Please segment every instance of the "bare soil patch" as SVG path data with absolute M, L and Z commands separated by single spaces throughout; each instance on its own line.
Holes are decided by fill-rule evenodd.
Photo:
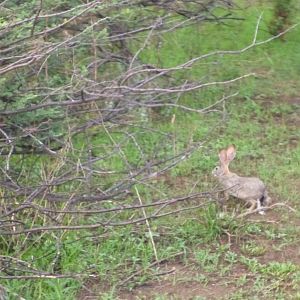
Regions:
M 189 266 L 179 263 L 168 263 L 160 267 L 162 272 L 171 272 L 168 274 L 163 276 L 159 276 L 155 279 L 136 287 L 131 291 L 125 288 L 123 288 L 118 291 L 116 300 L 129 300 L 154 299 L 159 296 L 164 296 L 168 299 L 182 299 L 191 300 L 197 297 L 202 297 L 208 299 L 222 299 L 223 295 L 228 295 L 235 290 L 235 286 L 227 284 L 217 277 L 209 279 L 209 282 L 201 282 L 200 275 L 203 275 L 200 270 L 195 270 L 194 266 Z M 101 283 L 94 281 L 86 284 L 77 297 L 78 300 L 94 300 L 99 299 L 100 295 L 109 290 L 109 286 L 101 286 Z M 245 271 L 243 268 L 238 270 L 236 274 L 239 276 Z
M 235 265 L 231 273 L 226 275 L 226 280 L 217 274 L 207 274 L 204 272 L 198 267 L 196 267 L 191 263 L 187 265 L 180 262 L 173 262 L 171 263 L 166 263 L 161 265 L 157 273 L 157 276 L 143 284 L 137 286 L 131 290 L 127 287 L 120 288 L 116 294 L 116 299 L 121 300 L 139 300 L 154 299 L 159 296 L 163 296 L 167 299 L 184 299 L 191 300 L 196 298 L 194 297 L 202 297 L 205 299 L 224 299 L 238 288 L 234 285 L 234 280 L 247 272 L 246 268 L 242 265 Z M 108 283 L 104 283 L 96 279 L 87 281 L 76 298 L 78 300 L 94 300 L 101 299 L 101 295 L 107 293 L 111 288 Z M 228 284 L 227 279 L 232 282 Z M 205 279 L 207 275 L 207 282 Z
M 300 250 L 298 244 L 296 245 L 286 245 L 288 246 L 282 248 L 275 251 L 266 251 L 266 253 L 262 256 L 259 259 L 260 262 L 265 264 L 272 261 L 277 262 L 292 262 L 298 265 L 300 265 Z

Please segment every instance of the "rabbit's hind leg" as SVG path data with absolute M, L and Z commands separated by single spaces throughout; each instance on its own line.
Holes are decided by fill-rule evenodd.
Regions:
M 264 215 L 265 213 L 265 212 L 262 208 L 262 204 L 261 199 L 257 199 L 256 201 L 257 205 L 257 209 L 259 214 Z
M 248 208 L 247 212 L 251 212 L 255 210 L 256 208 L 258 212 L 258 213 L 262 215 L 266 214 L 265 213 L 262 208 L 262 207 L 260 199 L 255 200 L 253 199 L 249 199 L 248 201 L 251 205 L 249 209 Z
M 247 212 L 251 212 L 256 209 L 255 208 L 257 205 L 257 201 L 253 199 L 248 199 L 247 201 L 250 205 L 250 206 L 247 211 Z

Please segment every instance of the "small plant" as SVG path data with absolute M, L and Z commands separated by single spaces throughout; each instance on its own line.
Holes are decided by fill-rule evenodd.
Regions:
M 260 293 L 264 290 L 267 285 L 266 278 L 265 278 L 261 275 L 257 275 L 256 277 L 255 275 L 255 279 L 254 286 L 253 287 L 256 292 Z
M 244 228 L 245 228 L 245 232 L 249 234 L 261 235 L 262 231 L 262 226 L 259 224 L 247 223 L 249 224 L 246 224 Z
M 115 296 L 114 290 L 111 291 L 106 293 L 104 293 L 102 294 L 100 299 L 103 300 L 111 300 L 116 299 Z
M 270 229 L 265 230 L 265 232 L 264 232 L 266 237 L 271 240 L 282 239 L 286 237 L 287 235 L 287 234 L 282 232 L 282 233 L 277 231 L 279 230 L 272 228 L 268 228 Z
M 292 280 L 293 288 L 297 290 L 300 290 L 300 272 L 299 270 L 295 272 L 292 276 Z M 300 297 L 299 298 L 300 300 Z
M 251 272 L 256 273 L 260 270 L 261 266 L 261 265 L 256 258 L 248 258 L 244 256 L 241 256 L 240 258 L 240 262 L 247 266 L 247 267 Z
M 239 277 L 236 281 L 236 285 L 239 287 L 245 285 L 247 282 L 247 276 L 248 275 L 244 274 L 243 275 Z
M 167 300 L 168 299 L 166 295 L 157 295 L 159 296 L 155 296 L 154 300 Z
M 232 300 L 244 300 L 246 295 L 244 291 L 238 290 L 238 291 L 232 294 L 229 299 Z
M 207 272 L 211 272 L 216 271 L 219 263 L 220 255 L 222 254 L 218 253 L 214 253 L 207 249 L 199 249 L 195 254 L 196 261 L 198 262 L 203 269 L 203 270 Z
M 195 278 L 195 280 L 205 285 L 208 284 L 209 280 L 209 278 L 203 274 L 197 274 Z
M 238 256 L 235 252 L 229 251 L 227 253 L 226 251 L 225 258 L 224 257 L 225 261 L 231 264 L 233 264 L 237 262 L 237 258 Z
M 244 244 L 243 244 L 241 249 L 244 254 L 252 256 L 258 256 L 262 255 L 266 252 L 266 248 L 262 245 L 257 244 L 255 241 L 250 241 Z
M 277 262 L 270 262 L 265 266 L 261 268 L 261 273 L 264 274 L 271 275 L 269 276 L 276 277 L 282 279 L 286 279 L 290 277 L 291 274 L 297 271 L 297 266 L 294 264 L 290 262 L 281 262 L 283 263 Z

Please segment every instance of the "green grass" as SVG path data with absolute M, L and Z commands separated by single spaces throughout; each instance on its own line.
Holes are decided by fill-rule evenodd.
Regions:
M 193 95 L 187 94 L 178 103 L 197 108 L 203 108 L 221 98 L 223 94 L 238 90 L 240 94 L 226 103 L 226 115 L 222 115 L 222 106 L 220 114 L 208 114 L 186 113 L 176 109 L 163 109 L 152 122 L 153 127 L 172 136 L 174 147 L 162 144 L 165 137 L 154 132 L 145 134 L 133 131 L 138 142 L 148 155 L 161 144 L 158 158 L 179 153 L 191 143 L 207 140 L 205 146 L 196 151 L 187 159 L 168 172 L 169 181 L 153 182 L 156 189 L 139 186 L 142 197 L 147 202 L 162 196 L 181 195 L 189 191 L 206 191 L 215 184 L 209 175 L 217 160 L 217 149 L 234 142 L 238 148 L 238 155 L 231 168 L 244 175 L 257 175 L 266 182 L 275 201 L 286 202 L 298 210 L 300 167 L 300 145 L 291 143 L 292 138 L 299 139 L 299 124 L 291 121 L 298 107 L 286 100 L 297 96 L 300 73 L 300 54 L 298 47 L 300 40 L 299 27 L 287 34 L 285 42 L 277 40 L 238 56 L 217 56 L 198 63 L 195 69 L 176 74 L 178 79 L 226 80 L 249 72 L 257 72 L 257 77 L 244 80 L 230 87 L 216 87 L 199 91 Z M 228 274 L 234 274 L 234 268 L 242 266 L 247 269 L 234 283 L 236 289 L 227 299 L 260 299 L 262 294 L 267 299 L 299 299 L 300 270 L 296 262 L 290 261 L 279 262 L 275 261 L 260 262 L 260 258 L 272 251 L 294 245 L 300 237 L 299 229 L 291 224 L 268 224 L 232 219 L 230 213 L 223 218 L 219 218 L 219 209 L 214 204 L 177 215 L 151 221 L 151 225 L 159 259 L 167 258 L 179 252 L 185 253 L 180 257 L 169 261 L 188 265 L 192 262 L 199 271 L 198 280 L 208 285 L 219 273 L 225 284 L 233 284 Z M 137 271 L 144 270 L 129 283 L 127 288 L 133 288 L 155 278 L 156 270 L 150 266 L 155 260 L 146 225 L 122 227 L 91 232 L 49 233 L 39 239 L 33 237 L 26 241 L 27 246 L 24 251 L 24 240 L 12 241 L 10 245 L 0 236 L 1 255 L 18 255 L 19 259 L 29 261 L 34 257 L 35 267 L 50 272 L 57 270 L 64 273 L 91 272 L 99 277 L 100 287 L 99 299 L 117 299 L 118 290 L 114 290 L 119 282 Z M 264 10 L 264 17 L 258 39 L 267 38 L 266 28 L 270 15 L 269 9 L 258 7 L 238 12 L 247 18 L 244 22 L 234 21 L 229 26 L 208 24 L 199 28 L 191 27 L 163 36 L 163 46 L 158 56 L 164 67 L 170 67 L 184 62 L 191 57 L 203 54 L 218 49 L 241 49 L 251 41 L 258 16 Z M 18 299 L 18 294 L 26 299 L 74 299 L 86 278 L 79 279 L 3 280 L 2 283 L 12 295 L 11 299 Z M 138 164 L 140 157 L 133 140 L 127 139 L 122 132 L 113 132 L 112 137 L 115 142 L 120 143 L 131 164 Z M 92 143 L 98 154 L 104 149 L 113 148 L 113 141 L 103 131 L 93 137 Z M 124 162 L 117 153 L 110 161 L 99 162 L 99 167 L 110 168 L 120 171 L 124 170 Z M 142 60 L 155 64 L 159 59 L 151 47 L 142 54 Z M 39 177 L 39 162 L 32 160 L 33 175 Z M 273 248 L 262 245 L 254 237 L 273 242 Z M 231 249 L 229 244 L 224 246 L 224 240 L 230 237 L 236 248 Z M 278 218 L 290 218 L 282 208 L 278 213 Z M 76 151 L 81 152 L 81 136 L 75 144 Z M 132 213 L 128 212 L 120 215 L 120 219 L 127 219 Z M 102 216 L 96 216 L 88 220 L 95 222 L 101 220 Z M 115 177 L 102 179 L 107 186 Z M 56 260 L 57 246 L 61 248 L 59 261 Z M 169 299 L 167 295 L 157 295 L 155 299 Z M 173 114 L 177 116 L 175 123 L 171 124 Z M 181 179 L 185 179 L 187 184 L 182 186 Z M 190 43 L 184 43 L 188 36 Z M 148 208 L 147 213 L 154 212 Z

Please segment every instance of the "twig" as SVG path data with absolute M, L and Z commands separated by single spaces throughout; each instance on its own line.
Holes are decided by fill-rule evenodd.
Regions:
M 185 253 L 183 250 L 182 252 L 176 253 L 172 255 L 167 258 L 164 258 L 156 261 L 150 264 L 150 265 L 143 269 L 137 271 L 132 274 L 127 278 L 119 283 L 118 286 L 122 286 L 135 277 L 141 274 L 152 267 L 160 264 L 172 258 L 180 256 L 184 254 Z
M 12 141 L 4 130 L 0 128 L 0 132 L 4 135 L 6 139 L 6 143 L 10 145 L 10 149 L 7 155 L 6 161 L 6 165 L 5 170 L 8 171 L 9 171 L 10 167 L 10 159 L 14 149 L 14 145 L 13 145 Z
M 18 280 L 23 279 L 49 279 L 68 278 L 80 278 L 84 277 L 95 278 L 99 277 L 97 275 L 89 274 L 90 275 L 84 274 L 41 274 L 39 275 L 24 275 L 6 276 L 0 275 L 0 279 Z
M 147 226 L 149 234 L 149 236 L 152 246 L 156 261 L 158 261 L 158 257 L 156 248 L 155 243 L 154 241 L 152 232 L 149 221 L 148 220 L 145 209 L 144 207 L 141 207 L 141 209 L 143 213 L 145 220 L 145 222 Z M 135 190 L 141 206 L 143 205 L 139 192 L 137 187 L 135 185 Z
M 39 16 L 42 10 L 43 2 L 43 0 L 40 0 L 40 5 L 37 12 L 35 17 L 33 21 L 33 25 L 32 26 L 30 36 L 32 37 L 34 33 L 34 30 L 36 26 Z
M 106 222 L 99 222 L 94 224 L 80 225 L 70 225 L 52 226 L 48 226 L 36 227 L 29 229 L 20 230 L 20 231 L 10 232 L 6 231 L 0 233 L 3 235 L 17 235 L 21 234 L 41 232 L 48 231 L 69 230 L 69 231 L 73 230 L 96 229 L 102 227 L 113 227 L 129 225 L 145 222 L 146 218 L 139 218 L 132 220 L 128 220 L 116 223 Z M 147 216 L 147 219 L 155 219 L 168 216 L 173 214 L 177 214 L 182 212 L 196 209 L 205 206 L 212 201 L 208 201 L 192 207 L 187 207 L 171 211 L 157 215 L 153 214 L 154 215 Z
M 293 212 L 294 213 L 298 212 L 295 209 L 288 205 L 282 202 L 278 203 L 276 203 L 272 205 L 271 206 L 258 208 L 252 211 L 248 211 L 244 213 L 238 215 L 237 218 L 242 218 L 246 216 L 254 214 L 261 211 L 266 211 L 274 209 L 272 208 L 280 207 L 284 207 Z

